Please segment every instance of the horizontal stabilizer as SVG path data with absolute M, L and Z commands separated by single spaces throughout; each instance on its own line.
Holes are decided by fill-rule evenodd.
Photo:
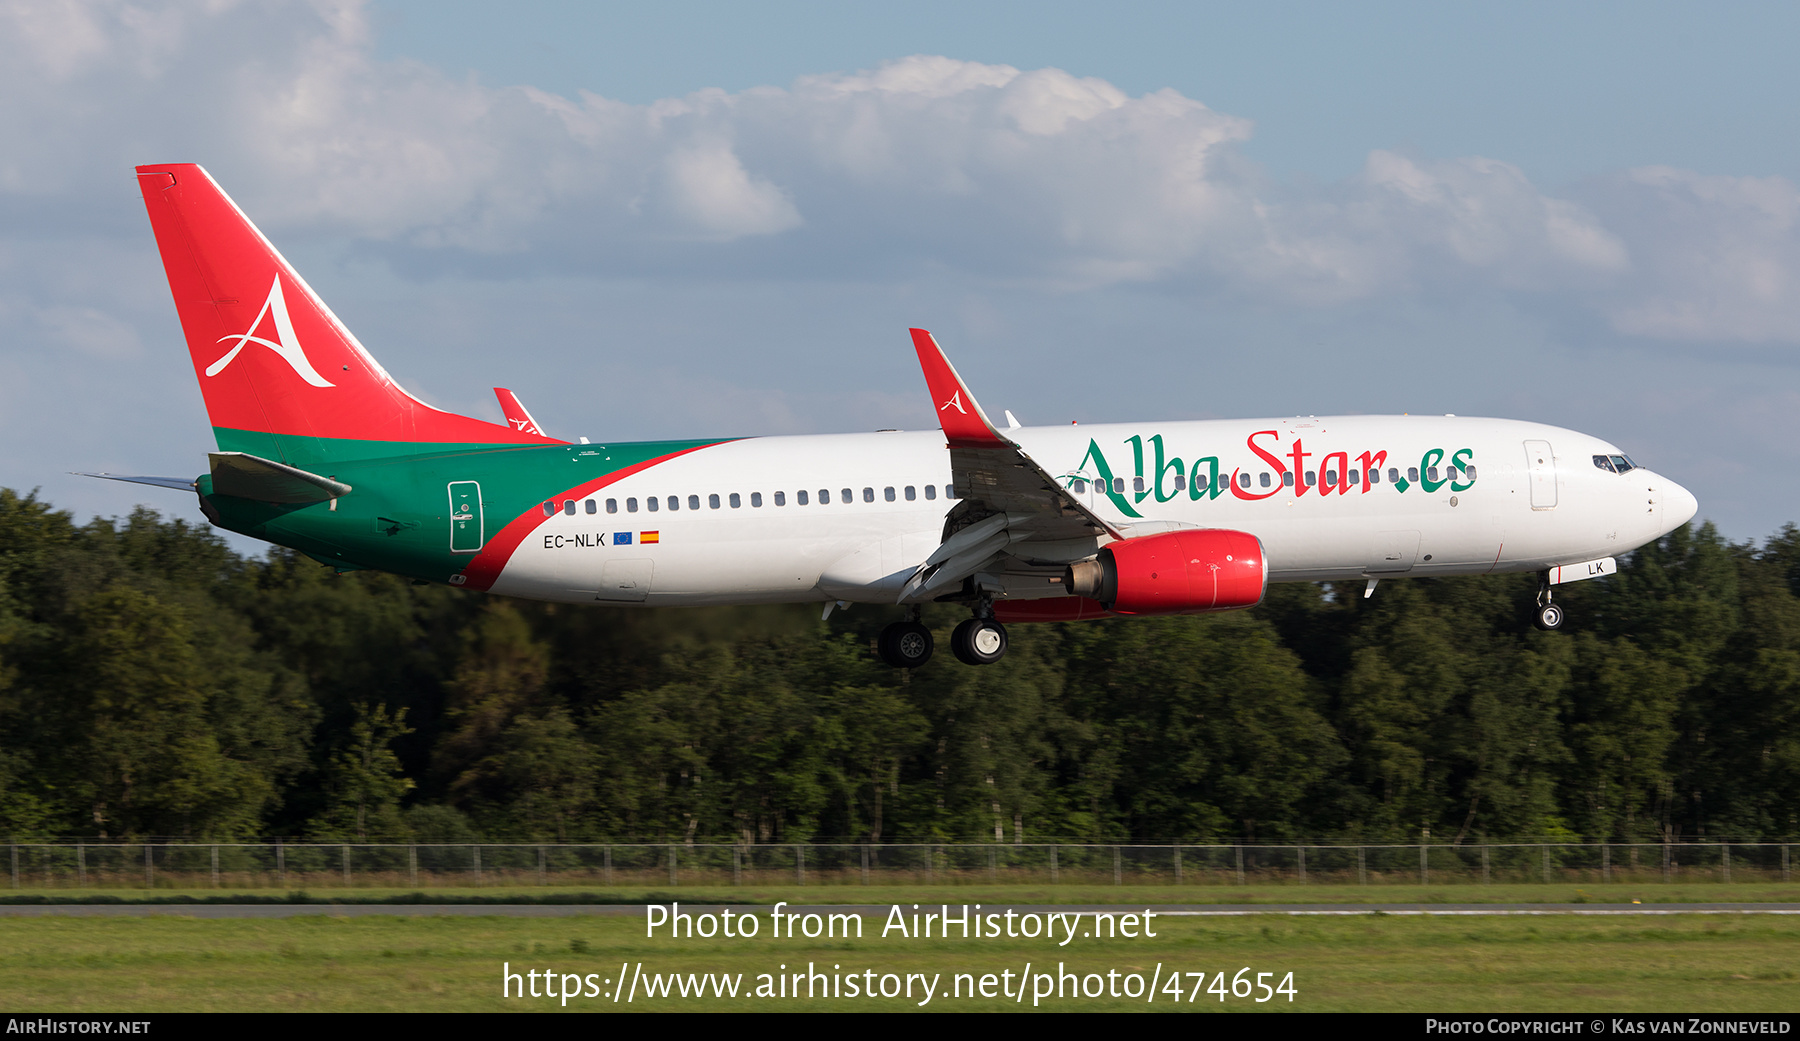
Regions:
M 209 453 L 214 493 L 269 503 L 304 503 L 325 501 L 343 496 L 353 489 L 350 485 L 284 464 L 241 452 Z
M 156 486 L 191 492 L 195 490 L 195 479 L 190 479 L 166 477 L 118 475 L 103 473 L 71 472 L 75 475 Z

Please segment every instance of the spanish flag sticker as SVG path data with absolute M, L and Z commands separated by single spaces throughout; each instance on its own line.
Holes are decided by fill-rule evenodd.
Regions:
M 660 542 L 658 531 L 641 531 L 639 538 L 639 544 L 655 544 Z

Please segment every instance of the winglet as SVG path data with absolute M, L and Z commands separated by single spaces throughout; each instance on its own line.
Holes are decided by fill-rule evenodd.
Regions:
M 547 436 L 515 394 L 508 389 L 497 387 L 493 389 L 508 423 L 520 433 L 542 436 Z
M 910 331 L 944 433 L 950 446 L 969 448 L 1016 447 L 1001 435 L 983 411 L 932 335 L 926 330 L 914 328 Z

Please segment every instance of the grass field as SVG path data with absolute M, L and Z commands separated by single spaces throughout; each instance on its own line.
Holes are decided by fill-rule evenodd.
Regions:
M 1064 948 L 1042 939 L 963 940 L 880 938 L 880 919 L 867 919 L 862 940 L 770 939 L 766 926 L 755 940 L 648 940 L 636 915 L 547 919 L 313 916 L 276 920 L 17 918 L 0 920 L 0 994 L 11 1011 L 562 1011 L 557 999 L 501 998 L 502 962 L 518 970 L 589 975 L 610 982 L 625 961 L 649 973 L 744 973 L 744 990 L 754 991 L 756 974 L 815 965 L 825 971 L 939 975 L 938 994 L 924 1010 L 1015 1010 L 1032 1004 L 966 996 L 981 973 L 1055 972 L 1059 960 L 1073 973 L 1162 973 L 1219 972 L 1273 972 L 1272 986 L 1292 971 L 1297 998 L 1263 1003 L 1202 992 L 1190 1003 L 1193 978 L 1184 975 L 1179 1005 L 1163 987 L 1153 1003 L 1120 997 L 1048 999 L 1042 1008 L 1066 1010 L 1677 1011 L 1790 1011 L 1800 1006 L 1800 930 L 1784 918 L 1761 916 L 1685 916 L 1666 918 L 1158 918 L 1155 939 L 1077 939 Z M 569 1010 L 919 1010 L 915 999 L 646 998 L 642 987 L 632 1002 L 577 998 Z M 955 973 L 970 973 L 963 997 L 945 997 Z
M 1540 884 L 1352 885 L 1292 883 L 1208 886 L 1098 885 L 826 886 L 540 887 L 388 888 L 316 888 L 303 891 L 305 901 L 359 903 L 401 900 L 409 902 L 557 902 L 634 903 L 679 901 L 690 904 L 739 903 L 884 904 L 922 902 L 1036 904 L 1201 904 L 1538 903 L 1800 903 L 1800 883 L 1651 883 L 1635 884 Z M 296 894 L 273 890 L 68 888 L 51 890 L 0 890 L 0 902 L 163 902 L 187 900 L 219 902 L 290 901 Z

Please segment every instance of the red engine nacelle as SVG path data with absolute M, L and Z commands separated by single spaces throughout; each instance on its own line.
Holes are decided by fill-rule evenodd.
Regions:
M 1222 529 L 1191 529 L 1115 541 L 1101 549 L 1096 559 L 1071 565 L 1064 579 L 1071 593 L 1098 601 L 1106 610 L 1121 614 L 1158 614 L 1195 613 L 1252 607 L 1261 601 L 1267 582 L 1267 562 L 1259 539 L 1245 532 Z

